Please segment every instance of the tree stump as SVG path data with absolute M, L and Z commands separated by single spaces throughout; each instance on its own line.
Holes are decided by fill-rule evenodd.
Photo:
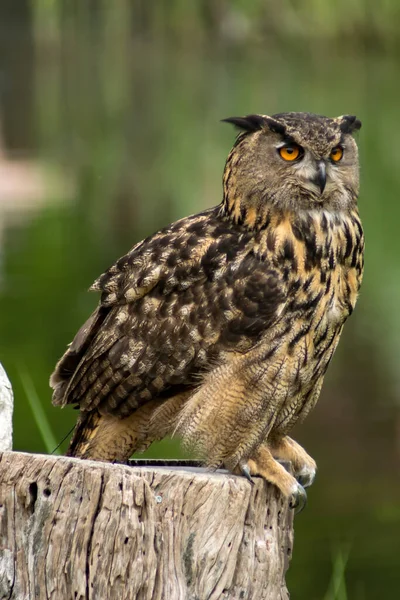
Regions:
M 209 473 L 205 469 L 184 467 L 127 466 L 60 457 L 4 452 L 0 457 L 0 598 L 12 600 L 38 599 L 73 600 L 214 600 L 221 599 L 262 600 L 287 600 L 289 596 L 285 583 L 285 574 L 291 557 L 293 537 L 293 512 L 275 488 L 257 477 L 253 486 L 244 478 L 224 472 Z

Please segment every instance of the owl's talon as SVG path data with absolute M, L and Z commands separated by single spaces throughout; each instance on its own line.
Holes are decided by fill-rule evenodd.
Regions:
M 302 485 L 299 482 L 295 493 L 293 493 L 292 497 L 289 504 L 290 508 L 295 510 L 295 515 L 299 514 L 305 507 L 307 503 L 307 495 L 306 491 Z
M 300 485 L 304 488 L 311 486 L 314 481 L 315 477 L 315 471 L 312 473 L 302 473 L 296 476 L 296 479 Z
M 239 466 L 240 471 L 242 475 L 244 475 L 249 482 L 253 485 L 254 485 L 254 482 L 251 476 L 250 468 L 249 467 L 247 463 L 240 463 Z

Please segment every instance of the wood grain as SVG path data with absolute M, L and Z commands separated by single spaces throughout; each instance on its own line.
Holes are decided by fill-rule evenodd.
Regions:
M 293 513 L 275 488 L 256 478 L 253 486 L 243 478 L 223 472 L 210 473 L 202 469 L 116 465 L 69 458 L 5 452 L 0 456 L 0 599 L 103 600 L 214 600 L 221 599 L 262 600 L 287 600 L 289 596 L 284 579 L 291 555 L 293 539 Z

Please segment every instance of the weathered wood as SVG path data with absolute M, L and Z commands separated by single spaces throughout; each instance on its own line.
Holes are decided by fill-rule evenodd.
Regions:
M 0 362 L 0 452 L 10 450 L 12 449 L 12 427 L 13 405 L 13 393 L 11 385 L 4 369 Z
M 257 478 L 253 486 L 244 478 L 222 472 L 210 473 L 200 469 L 116 465 L 68 458 L 5 452 L 0 457 L 0 598 L 18 600 L 29 599 L 158 600 L 185 600 L 250 599 L 285 600 L 289 598 L 284 579 L 292 551 L 293 531 L 293 513 L 274 487 Z

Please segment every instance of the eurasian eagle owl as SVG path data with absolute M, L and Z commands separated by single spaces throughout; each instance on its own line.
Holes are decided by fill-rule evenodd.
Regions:
M 304 486 L 312 484 L 316 468 L 314 460 L 288 434 L 296 422 L 303 419 L 316 404 L 325 374 L 339 340 L 343 325 L 355 306 L 363 271 L 363 233 L 357 209 L 359 185 L 358 151 L 352 133 L 362 125 L 353 115 L 333 119 L 306 113 L 285 113 L 272 116 L 256 115 L 225 120 L 241 129 L 225 165 L 222 202 L 213 208 L 178 221 L 137 244 L 96 280 L 91 289 L 102 293 L 100 303 L 59 362 L 51 379 L 54 405 L 77 404 L 81 412 L 68 452 L 72 456 L 110 461 L 123 460 L 168 434 L 177 434 L 213 468 L 221 466 L 250 477 L 257 474 L 276 485 L 294 506 L 304 501 Z M 295 476 L 290 475 L 276 459 L 291 460 Z

